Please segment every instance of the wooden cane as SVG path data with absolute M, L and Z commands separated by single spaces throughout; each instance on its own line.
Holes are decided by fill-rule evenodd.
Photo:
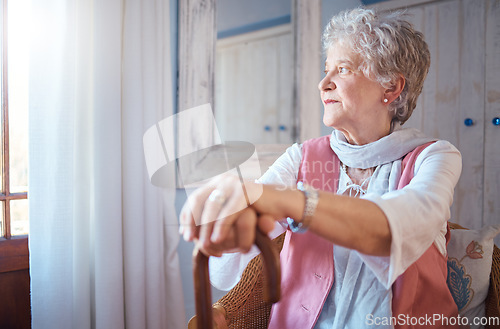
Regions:
M 195 249 L 193 256 L 193 272 L 195 293 L 197 329 L 213 329 L 212 303 L 211 298 L 211 289 L 209 280 L 208 257 L 202 253 L 199 249 Z M 280 297 L 280 280 L 281 276 L 279 254 L 273 242 L 261 231 L 256 231 L 255 243 L 260 250 L 263 258 L 264 269 L 267 280 L 265 280 L 267 284 L 264 293 L 264 300 L 274 303 L 278 301 Z

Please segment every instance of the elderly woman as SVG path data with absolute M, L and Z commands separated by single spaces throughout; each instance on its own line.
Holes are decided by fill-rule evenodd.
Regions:
M 446 141 L 430 139 L 416 129 L 401 129 L 414 110 L 430 64 L 430 53 L 422 35 L 398 14 L 379 13 L 364 9 L 356 9 L 334 16 L 326 27 L 323 37 L 326 54 L 325 75 L 318 85 L 324 106 L 323 123 L 334 129 L 331 135 L 306 141 L 292 146 L 275 162 L 257 183 L 245 182 L 245 193 L 241 192 L 240 180 L 230 177 L 219 177 L 196 192 L 181 213 L 182 231 L 186 240 L 195 240 L 206 254 L 224 257 L 211 259 L 212 282 L 221 288 L 231 288 L 237 281 L 244 267 L 257 252 L 251 248 L 257 226 L 274 237 L 286 231 L 286 237 L 281 255 L 282 275 L 282 299 L 272 308 L 269 328 L 376 328 L 409 327 L 414 324 L 436 328 L 449 327 L 445 318 L 457 317 L 457 308 L 446 285 L 446 246 L 449 235 L 447 226 L 454 189 L 461 173 L 461 157 L 456 148 Z M 260 195 L 256 202 L 233 214 L 230 209 L 245 203 L 253 194 Z M 195 226 L 193 216 L 200 216 L 205 225 Z M 230 214 L 214 222 L 223 213 Z

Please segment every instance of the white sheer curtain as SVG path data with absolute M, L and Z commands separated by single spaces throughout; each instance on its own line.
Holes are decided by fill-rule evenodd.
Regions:
M 31 2 L 32 43 L 30 57 L 30 191 L 30 257 L 32 312 L 32 328 L 181 328 L 185 326 L 184 307 L 176 247 L 178 243 L 177 222 L 174 206 L 175 190 L 160 190 L 149 183 L 142 147 L 142 134 L 156 122 L 172 114 L 173 106 L 170 60 L 170 23 L 169 2 L 160 0 L 45 0 Z

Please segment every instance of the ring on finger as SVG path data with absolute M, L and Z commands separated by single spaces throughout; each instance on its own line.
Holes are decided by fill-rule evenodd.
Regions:
M 221 205 L 225 204 L 226 200 L 226 198 L 221 190 L 217 189 L 214 189 L 209 196 L 209 201 L 218 203 Z

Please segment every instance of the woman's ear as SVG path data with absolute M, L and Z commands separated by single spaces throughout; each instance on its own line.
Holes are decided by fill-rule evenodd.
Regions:
M 399 74 L 398 78 L 394 81 L 391 87 L 385 90 L 383 103 L 387 104 L 391 103 L 396 99 L 397 99 L 403 90 L 405 85 L 405 79 L 403 75 Z

